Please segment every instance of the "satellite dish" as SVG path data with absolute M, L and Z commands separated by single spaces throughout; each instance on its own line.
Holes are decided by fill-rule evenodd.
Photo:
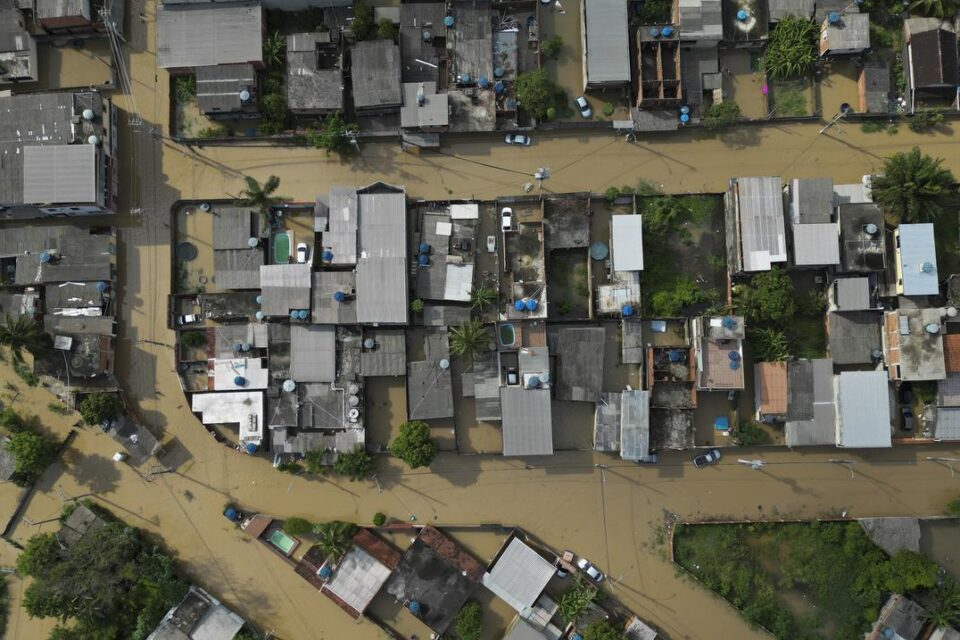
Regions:
M 450 363 L 449 359 L 444 358 L 439 361 L 438 365 L 441 370 L 445 370 L 450 368 Z
M 296 390 L 296 382 L 291 379 L 288 379 L 283 382 L 282 387 L 283 391 L 290 393 Z
M 242 102 L 246 102 L 250 100 L 251 98 L 251 94 L 249 90 L 245 89 L 240 91 L 239 95 L 240 99 Z
M 94 111 L 88 108 L 83 110 L 82 115 L 83 119 L 87 121 L 92 121 L 95 116 Z
M 365 349 L 370 350 L 371 350 L 376 346 L 376 342 L 371 338 L 366 338 L 364 341 L 363 345 Z
M 87 139 L 87 143 L 91 145 L 98 145 L 100 141 L 98 136 L 94 135 L 90 135 Z
M 879 230 L 877 225 L 873 223 L 868 223 L 864 228 L 865 233 L 871 236 L 876 235 Z

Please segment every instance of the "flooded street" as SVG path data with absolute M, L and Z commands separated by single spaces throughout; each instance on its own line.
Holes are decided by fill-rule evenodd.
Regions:
M 873 452 L 845 451 L 853 470 L 829 462 L 835 449 L 746 451 L 744 457 L 762 457 L 768 464 L 758 472 L 731 459 L 704 470 L 693 469 L 686 455 L 667 453 L 657 467 L 640 466 L 588 451 L 563 452 L 547 458 L 507 459 L 497 456 L 441 454 L 431 469 L 411 471 L 393 459 L 378 455 L 378 483 L 297 477 L 277 472 L 266 458 L 245 456 L 213 440 L 189 410 L 174 371 L 174 332 L 167 327 L 167 297 L 171 289 L 171 208 L 176 200 L 218 199 L 242 189 L 242 176 L 280 175 L 282 194 L 310 203 L 333 184 L 363 185 L 378 180 L 405 185 L 410 198 L 491 198 L 518 193 L 539 166 L 550 166 L 552 176 L 543 187 L 552 192 L 584 191 L 648 181 L 670 192 L 722 191 L 733 171 L 740 175 L 831 176 L 836 182 L 855 181 L 880 165 L 885 155 L 919 144 L 960 174 L 960 149 L 948 135 L 863 134 L 856 125 L 818 136 L 819 124 L 748 127 L 720 135 L 690 130 L 628 144 L 611 132 L 536 134 L 533 146 L 519 149 L 503 145 L 499 138 L 449 138 L 439 152 L 404 154 L 395 143 L 363 143 L 360 156 L 347 162 L 313 149 L 248 145 L 186 149 L 166 139 L 167 75 L 154 67 L 153 2 L 147 2 L 145 25 L 134 19 L 128 29 L 136 102 L 118 96 L 120 107 L 139 109 L 146 126 L 135 133 L 122 128 L 122 213 L 108 222 L 121 228 L 118 265 L 121 306 L 116 373 L 139 416 L 163 442 L 168 472 L 149 466 L 137 469 L 110 461 L 118 445 L 98 429 L 81 428 L 64 461 L 48 468 L 11 536 L 20 543 L 39 532 L 55 530 L 65 499 L 92 496 L 117 516 L 157 538 L 189 574 L 244 617 L 284 639 L 371 640 L 386 637 L 374 624 L 353 621 L 263 546 L 252 541 L 220 515 L 230 501 L 247 511 L 369 523 L 377 510 L 395 518 L 433 524 L 518 524 L 557 550 L 569 549 L 589 558 L 610 576 L 609 587 L 628 608 L 660 628 L 668 638 L 761 638 L 726 603 L 689 580 L 679 578 L 666 556 L 661 530 L 665 517 L 710 518 L 812 517 L 845 511 L 851 516 L 933 515 L 960 492 L 960 480 L 924 456 L 958 456 L 958 447 L 920 446 Z M 391 426 L 390 433 L 371 428 L 368 441 L 387 442 L 407 409 L 403 381 L 383 378 L 367 383 L 370 422 Z M 51 399 L 42 389 L 31 389 L 17 402 L 63 438 L 76 419 L 44 410 Z M 51 625 L 12 609 L 8 638 L 44 638 Z M 562 415 L 572 443 L 589 442 L 593 412 L 577 408 Z M 458 438 L 472 449 L 490 451 L 494 426 Z M 479 559 L 489 560 L 494 544 L 464 537 Z M 636 384 L 635 374 L 613 369 L 604 382 Z M 489 625 L 505 624 L 506 613 L 496 608 Z M 23 583 L 10 578 L 14 606 Z M 0 382 L 12 377 L 8 365 L 2 364 Z M 2 550 L 3 565 L 11 563 L 11 554 Z M 566 20 L 578 19 L 569 5 Z M 14 487 L 0 490 L 5 500 Z

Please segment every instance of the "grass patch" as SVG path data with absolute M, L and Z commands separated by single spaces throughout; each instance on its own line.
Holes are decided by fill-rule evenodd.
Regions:
M 675 560 L 709 588 L 730 601 L 746 619 L 771 631 L 777 638 L 811 640 L 824 638 L 859 639 L 877 617 L 880 606 L 891 591 L 915 592 L 932 587 L 936 579 L 936 565 L 919 554 L 900 552 L 892 559 L 872 543 L 857 522 L 677 526 L 674 538 Z
M 934 220 L 936 249 L 938 262 L 938 269 L 940 273 L 949 274 L 957 273 L 960 269 L 960 208 L 954 207 L 948 207 L 941 216 Z
M 547 274 L 551 300 L 550 299 L 551 316 L 555 315 L 565 318 L 584 318 L 589 316 L 589 300 L 590 288 L 588 280 L 588 270 L 586 262 L 586 255 L 581 251 L 561 251 L 552 251 L 549 255 Z
M 803 79 L 794 81 L 786 81 L 774 82 L 771 88 L 772 102 L 771 107 L 775 117 L 792 117 L 809 115 L 808 102 L 805 93 L 806 83 Z
M 817 359 L 825 357 L 826 347 L 826 341 L 824 321 L 823 316 L 815 317 L 802 317 L 798 316 L 792 319 L 786 329 L 786 333 L 792 347 L 793 354 L 801 358 Z

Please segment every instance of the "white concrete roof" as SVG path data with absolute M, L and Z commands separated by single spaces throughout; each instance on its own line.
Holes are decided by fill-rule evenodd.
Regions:
M 213 360 L 214 384 L 214 389 L 218 391 L 258 389 L 267 389 L 269 381 L 269 371 L 262 366 L 262 361 L 258 358 L 229 358 L 227 359 L 217 359 Z M 245 378 L 246 383 L 242 385 L 235 384 L 235 378 L 238 376 Z
M 536 602 L 554 573 L 555 569 L 548 561 L 518 538 L 514 538 L 497 561 L 492 570 L 483 576 L 482 584 L 503 600 L 515 610 L 521 613 Z
M 888 376 L 884 370 L 864 371 L 842 372 L 836 378 L 837 418 L 837 446 L 852 448 L 868 448 L 891 447 L 891 424 Z
M 613 215 L 611 225 L 613 271 L 642 271 L 644 267 L 642 236 L 642 217 L 638 215 Z
M 462 219 L 479 219 L 479 204 L 471 204 L 450 204 L 450 217 L 455 220 Z
M 199 393 L 192 395 L 191 408 L 193 412 L 201 414 L 201 422 L 208 425 L 217 424 L 240 424 L 240 441 L 259 444 L 263 435 L 263 393 L 259 391 Z
M 444 300 L 469 302 L 474 269 L 474 264 L 456 264 L 450 263 L 446 265 L 446 276 L 444 290 Z

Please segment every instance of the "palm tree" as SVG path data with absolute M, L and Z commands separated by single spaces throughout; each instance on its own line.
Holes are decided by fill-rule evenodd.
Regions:
M 944 18 L 949 18 L 957 14 L 957 2 L 954 0 L 914 0 L 908 9 L 912 12 L 918 12 L 927 17 Z
M 919 222 L 933 220 L 940 216 L 949 204 L 953 202 L 956 194 L 955 179 L 950 170 L 942 167 L 942 159 L 934 158 L 921 153 L 918 147 L 914 147 L 911 151 L 892 155 L 885 162 L 883 174 L 873 176 L 872 181 L 873 200 L 888 213 L 895 216 L 902 222 Z
M 317 537 L 317 544 L 326 555 L 336 558 L 340 557 L 349 550 L 352 544 L 352 539 L 357 530 L 356 524 L 340 521 L 331 521 L 317 524 L 313 529 Z
M 471 289 L 470 298 L 472 304 L 472 308 L 479 311 L 483 311 L 487 307 L 494 303 L 498 292 L 490 286 L 480 285 Z
M 286 44 L 284 36 L 281 35 L 279 31 L 274 31 L 265 38 L 263 44 L 263 57 L 268 66 L 275 67 L 279 67 L 282 61 Z
M 49 349 L 51 341 L 49 335 L 44 330 L 42 325 L 29 316 L 23 315 L 14 320 L 7 314 L 4 326 L 0 326 L 0 344 L 10 348 L 15 363 L 23 363 L 23 356 L 22 351 L 26 350 L 36 357 Z
M 477 319 L 472 319 L 468 323 L 449 329 L 449 341 L 451 353 L 469 360 L 482 353 L 486 352 L 489 348 L 490 337 L 485 326 Z
M 266 231 L 269 227 L 271 208 L 281 202 L 290 199 L 285 196 L 273 195 L 280 183 L 280 178 L 272 174 L 262 185 L 255 179 L 249 176 L 243 176 L 247 187 L 241 191 L 235 205 L 242 207 L 252 207 L 260 213 L 262 231 Z
M 943 584 L 937 586 L 930 594 L 924 605 L 926 612 L 926 620 L 937 628 L 944 627 L 950 627 L 960 623 L 960 588 L 953 580 L 949 580 Z

